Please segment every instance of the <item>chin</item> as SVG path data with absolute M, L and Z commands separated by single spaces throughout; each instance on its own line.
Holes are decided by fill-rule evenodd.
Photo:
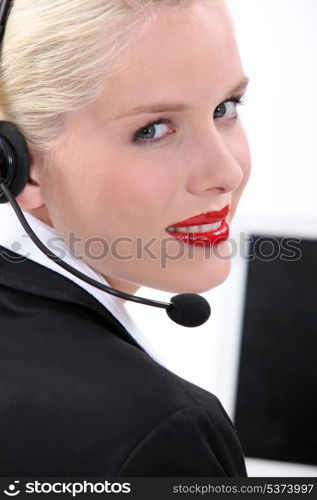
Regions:
M 186 272 L 178 273 L 171 273 L 167 282 L 160 283 L 159 289 L 171 293 L 191 293 L 200 294 L 208 291 L 222 284 L 226 280 L 230 273 L 231 267 L 231 260 L 219 260 L 218 258 L 217 262 L 209 263 L 208 268 L 206 264 L 198 270 L 197 269 Z

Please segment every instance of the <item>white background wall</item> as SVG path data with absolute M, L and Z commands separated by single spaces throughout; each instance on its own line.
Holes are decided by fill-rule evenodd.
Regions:
M 253 168 L 250 180 L 231 228 L 231 236 L 235 235 L 238 242 L 238 233 L 246 228 L 271 233 L 317 237 L 317 162 L 316 158 L 317 122 L 317 0 L 228 0 L 235 22 L 237 39 L 245 72 L 251 81 L 247 95 L 247 105 L 240 109 L 250 145 Z M 241 314 L 243 305 L 246 263 L 238 254 L 232 261 L 232 272 L 226 282 L 219 287 L 203 294 L 212 305 L 212 316 L 206 324 L 194 329 L 181 327 L 170 321 L 162 310 L 131 303 L 127 306 L 134 319 L 147 336 L 165 362 L 166 366 L 179 375 L 216 394 L 221 400 L 229 414 L 233 415 L 235 389 L 240 338 Z M 317 468 L 249 459 L 247 463 L 250 476 L 317 476 Z M 142 287 L 137 294 L 169 302 L 171 294 Z

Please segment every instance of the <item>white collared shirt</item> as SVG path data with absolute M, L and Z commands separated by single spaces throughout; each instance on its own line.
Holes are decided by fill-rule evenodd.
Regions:
M 137 342 L 152 358 L 163 366 L 165 365 L 145 335 L 139 329 L 134 322 L 124 304 L 120 301 L 118 297 L 111 295 L 89 284 L 62 268 L 55 262 L 50 259 L 37 247 L 26 233 L 10 204 L 8 203 L 0 205 L 0 245 L 12 251 L 54 271 L 64 276 L 84 289 L 102 304 L 124 327 Z M 22 211 L 27 221 L 40 240 L 48 247 L 50 251 L 56 253 L 53 248 L 50 248 L 48 241 L 52 238 L 58 238 L 58 250 L 63 253 L 63 260 L 84 274 L 108 286 L 110 286 L 104 277 L 99 273 L 95 271 L 82 260 L 74 257 L 70 252 L 66 244 L 54 229 L 25 211 Z

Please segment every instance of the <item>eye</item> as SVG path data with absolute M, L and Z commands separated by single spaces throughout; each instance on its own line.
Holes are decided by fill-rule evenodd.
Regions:
M 244 97 L 240 95 L 240 96 L 235 95 L 226 101 L 220 104 L 216 109 L 214 113 L 214 118 L 218 119 L 226 117 L 230 119 L 230 116 L 233 120 L 238 118 L 237 106 L 245 104 L 245 102 Z M 226 109 L 229 109 L 229 112 L 227 116 L 226 115 Z M 227 105 L 230 104 L 230 106 Z
M 156 120 L 148 123 L 141 128 L 134 134 L 133 138 L 133 142 L 137 143 L 146 144 L 158 142 L 168 135 L 168 129 L 167 125 L 171 123 L 170 119 L 163 117 L 161 117 Z

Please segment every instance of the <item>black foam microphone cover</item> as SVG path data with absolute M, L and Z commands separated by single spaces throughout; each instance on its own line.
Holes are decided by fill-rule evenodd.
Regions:
M 196 327 L 201 325 L 207 321 L 210 315 L 211 311 L 210 305 L 206 299 L 198 294 L 190 293 L 184 293 L 173 296 L 170 300 L 172 306 L 166 309 L 167 315 L 175 322 L 183 326 L 190 327 Z

